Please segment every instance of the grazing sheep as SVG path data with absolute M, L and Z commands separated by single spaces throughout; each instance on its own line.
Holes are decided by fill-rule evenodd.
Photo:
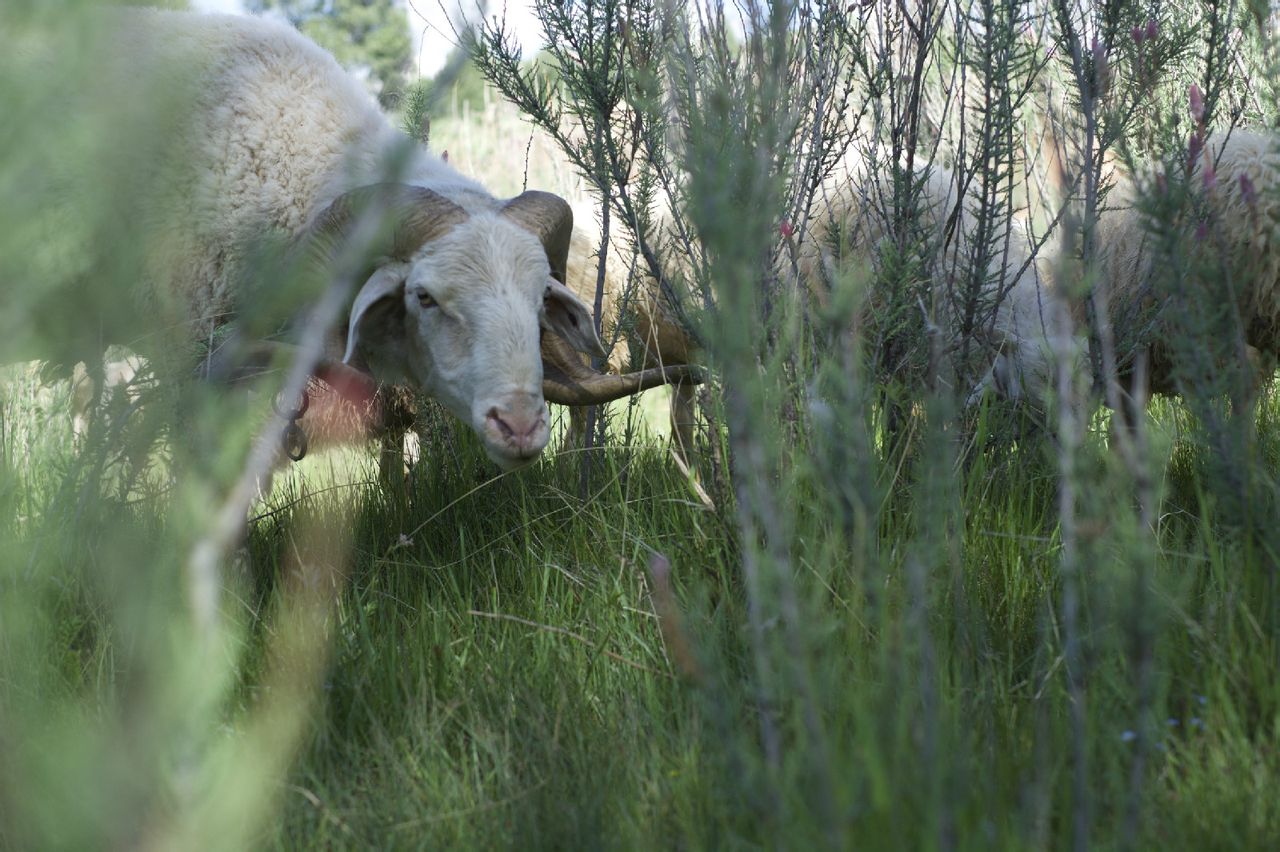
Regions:
M 1132 179 L 1122 176 L 1108 195 L 1106 208 L 1098 219 L 1099 269 L 1108 284 L 1107 303 L 1122 387 L 1133 391 L 1134 368 L 1141 355 L 1146 362 L 1147 390 L 1161 394 L 1176 393 L 1175 377 L 1179 369 L 1190 369 L 1180 354 L 1186 347 L 1181 327 L 1187 310 L 1198 314 L 1218 305 L 1233 307 L 1247 358 L 1264 369 L 1280 355 L 1280 252 L 1275 245 L 1280 222 L 1280 154 L 1274 134 L 1237 128 L 1228 134 L 1213 134 L 1203 146 L 1193 141 L 1190 187 L 1194 195 L 1195 215 L 1181 238 L 1190 266 L 1226 262 L 1234 268 L 1217 276 L 1195 275 L 1190 281 L 1193 287 L 1212 287 L 1216 292 L 1197 291 L 1181 299 L 1156 291 L 1161 277 L 1154 268 L 1162 253 L 1151 220 L 1136 206 L 1139 192 Z M 1188 266 L 1173 271 L 1181 275 Z
M 546 399 L 581 404 L 601 402 L 665 380 L 661 375 L 603 376 L 584 371 L 568 351 L 601 352 L 588 307 L 562 284 L 574 217 L 565 200 L 534 190 L 508 200 L 495 197 L 393 128 L 359 84 L 324 51 L 288 26 L 257 18 L 134 10 L 114 18 L 111 61 L 103 70 L 118 98 L 131 103 L 162 91 L 180 109 L 179 120 L 145 168 L 159 189 L 138 200 L 150 252 L 146 302 L 186 326 L 186 340 L 205 341 L 238 311 L 255 311 L 257 302 L 237 305 L 237 285 L 252 278 L 252 247 L 266 233 L 336 251 L 360 220 L 382 212 L 390 225 L 351 303 L 345 328 L 331 329 L 329 368 L 351 365 L 374 382 L 407 385 L 436 397 L 480 436 L 491 459 L 504 468 L 515 468 L 540 454 L 548 439 Z M 237 353 L 218 354 L 239 368 Z
M 929 267 L 935 293 L 933 322 L 941 334 L 942 374 L 937 378 L 976 399 L 988 389 L 1006 398 L 1039 400 L 1050 384 L 1052 365 L 1051 335 L 1065 310 L 1041 274 L 1032 238 L 1020 222 L 1010 221 L 1006 239 L 995 239 L 996 248 L 978 299 L 980 311 L 970 320 L 974 329 L 967 349 L 961 345 L 963 324 L 953 292 L 973 250 L 977 219 L 968 206 L 960 203 L 954 175 L 945 168 L 921 169 L 920 220 L 932 256 Z M 890 228 L 892 188 L 887 178 L 869 178 L 863 159 L 850 154 L 819 191 L 809 233 L 798 247 L 799 274 L 810 288 L 823 289 L 822 282 L 836 280 L 840 265 L 851 260 L 878 263 Z M 645 276 L 633 296 L 635 338 L 644 345 L 641 362 L 645 368 L 686 364 L 697 360 L 697 348 L 675 318 L 674 311 Z M 596 281 L 595 249 L 600 236 L 579 226 L 570 248 L 568 285 L 585 301 L 593 298 Z M 687 460 L 695 421 L 692 383 L 674 383 L 671 429 L 678 453 Z M 619 272 L 619 252 L 611 251 L 606 270 L 605 317 L 614 316 L 627 277 Z M 615 349 L 609 364 L 614 369 L 628 357 Z
M 933 301 L 928 322 L 938 335 L 939 373 L 934 379 L 974 400 L 989 389 L 1006 398 L 1039 401 L 1052 378 L 1052 337 L 1065 310 L 1040 272 L 1034 240 L 1019 220 L 1010 220 L 1003 234 L 997 221 L 989 238 L 991 256 L 971 307 L 964 298 L 968 270 L 977 254 L 978 217 L 960 193 L 953 172 L 935 165 L 918 170 L 920 239 L 926 240 L 926 272 L 930 277 Z M 852 154 L 819 194 L 820 211 L 812 235 L 801 248 L 801 271 L 810 282 L 833 276 L 836 259 L 828 252 L 837 235 L 851 258 L 878 263 L 891 229 L 893 188 L 890 177 L 869 177 L 866 163 Z
M 606 256 L 602 311 L 606 329 L 615 328 L 624 306 L 633 319 L 633 338 L 639 345 L 639 352 L 633 352 L 626 336 L 616 334 L 606 364 L 612 372 L 621 373 L 629 363 L 635 362 L 639 369 L 672 375 L 672 393 L 670 417 L 672 439 L 679 457 L 687 462 L 692 447 L 696 416 L 694 408 L 694 381 L 681 377 L 681 371 L 697 360 L 697 350 L 666 302 L 657 292 L 640 261 L 633 262 L 632 252 L 611 240 Z M 602 238 L 595 211 L 584 206 L 575 213 L 575 229 L 568 256 L 567 286 L 585 302 L 591 304 L 595 297 L 599 271 L 598 256 Z M 575 418 L 573 431 L 580 434 L 585 428 L 585 422 Z

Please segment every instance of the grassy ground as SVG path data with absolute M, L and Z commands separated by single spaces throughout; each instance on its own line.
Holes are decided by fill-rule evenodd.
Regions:
M 765 659 L 795 666 L 762 674 L 752 643 L 742 552 L 729 514 L 704 510 L 652 435 L 596 457 L 584 493 L 578 455 L 565 451 L 520 474 L 497 477 L 467 436 L 444 424 L 405 491 L 381 489 L 367 454 L 313 459 L 307 476 L 283 481 L 258 512 L 222 600 L 235 632 L 232 700 L 216 712 L 226 736 L 241 737 L 269 685 L 267 651 L 280 625 L 272 610 L 289 581 L 288 554 L 306 529 L 341 524 L 351 528 L 351 562 L 329 619 L 331 642 L 308 649 L 322 672 L 318 699 L 306 705 L 299 750 L 257 844 L 280 848 L 626 848 L 851 845 L 861 848 L 1052 848 L 1066 844 L 1081 806 L 1091 845 L 1149 848 L 1273 848 L 1280 835 L 1280 682 L 1276 677 L 1274 559 L 1215 516 L 1199 450 L 1177 434 L 1183 414 L 1163 404 L 1153 422 L 1169 455 L 1156 547 L 1140 591 L 1126 565 L 1135 543 L 1097 529 L 1084 566 L 1083 741 L 1077 741 L 1064 662 L 1056 477 L 1038 442 L 990 452 L 953 474 L 958 513 L 920 492 L 912 463 L 875 469 L 884 502 L 870 552 L 834 545 L 833 517 L 818 498 L 797 513 L 793 575 L 805 620 L 799 646 Z M 104 729 L 131 688 L 129 629 L 92 588 L 92 549 L 73 549 L 76 564 L 43 579 L 44 672 L 6 677 L 6 688 L 34 689 L 51 718 Z M 73 458 L 61 393 L 12 370 L 6 383 L 4 454 L 35 516 Z M 9 842 L 72 847 L 98 829 L 92 807 L 77 799 L 84 823 L 26 812 Z M 157 501 L 109 504 L 113 524 L 141 534 L 156 530 Z M 777 759 L 768 756 L 760 716 L 777 723 Z M 1071 787 L 1076 756 L 1086 760 L 1083 806 Z M 47 749 L 66 741 L 23 718 Z M 658 553 L 671 563 L 670 584 L 650 570 Z M 1152 646 L 1146 671 L 1135 648 L 1144 635 Z M 769 643 L 786 632 L 775 616 L 765 627 Z M 65 777 L 46 766 L 33 785 Z M 50 791 L 49 804 L 70 803 L 67 791 Z M 1261 445 L 1276 446 L 1268 417 Z M 1098 432 L 1086 450 L 1104 453 Z

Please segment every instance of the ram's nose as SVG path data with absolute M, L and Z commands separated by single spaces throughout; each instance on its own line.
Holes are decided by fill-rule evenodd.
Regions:
M 514 459 L 529 459 L 541 452 L 549 441 L 549 431 L 546 405 L 541 395 L 524 392 L 511 394 L 488 409 L 485 419 L 485 435 L 493 448 Z

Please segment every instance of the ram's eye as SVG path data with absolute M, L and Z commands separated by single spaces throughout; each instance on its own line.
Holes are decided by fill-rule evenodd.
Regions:
M 425 309 L 433 308 L 439 306 L 436 300 L 431 294 L 424 290 L 418 292 L 418 297 L 421 307 Z

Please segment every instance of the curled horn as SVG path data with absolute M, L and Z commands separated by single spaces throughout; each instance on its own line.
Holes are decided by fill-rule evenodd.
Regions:
M 703 371 L 694 365 L 677 365 L 618 375 L 600 373 L 583 363 L 582 356 L 557 334 L 543 333 L 542 350 L 544 371 L 543 392 L 545 400 L 563 405 L 580 406 L 601 404 L 666 384 L 699 383 L 704 379 Z M 501 213 L 537 236 L 544 245 L 552 275 L 558 281 L 565 284 L 568 256 L 573 225 L 573 214 L 568 202 L 554 194 L 538 191 L 527 191 L 506 203 Z
M 358 188 L 340 195 L 317 218 L 310 232 L 329 250 L 345 233 L 355 218 L 365 211 L 385 210 L 392 225 L 375 252 L 398 260 L 406 260 L 425 243 L 442 235 L 455 225 L 465 220 L 468 216 L 461 207 L 438 193 L 425 188 L 396 183 L 379 183 Z
M 501 213 L 538 237 L 544 247 L 553 277 L 562 284 L 566 281 L 567 262 L 573 226 L 573 214 L 570 205 L 562 198 L 551 193 L 531 190 L 523 193 L 507 202 L 501 209 Z
M 544 369 L 543 394 L 546 400 L 563 405 L 576 406 L 597 405 L 666 384 L 700 384 L 705 378 L 702 368 L 685 364 L 618 375 L 599 373 L 582 363 L 581 356 L 556 334 L 544 333 L 542 339 L 542 352 Z

